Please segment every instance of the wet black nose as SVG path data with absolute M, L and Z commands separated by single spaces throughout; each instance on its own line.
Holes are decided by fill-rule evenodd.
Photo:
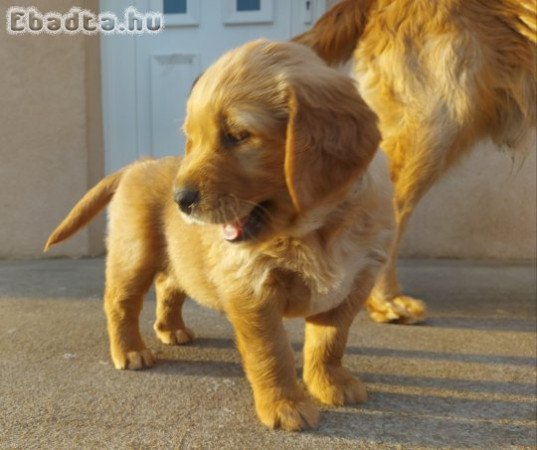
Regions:
M 199 191 L 192 189 L 177 189 L 174 194 L 174 199 L 183 213 L 187 214 L 191 214 L 193 208 L 199 200 Z

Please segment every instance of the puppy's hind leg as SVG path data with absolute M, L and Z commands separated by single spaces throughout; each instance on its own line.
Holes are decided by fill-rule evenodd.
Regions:
M 167 273 L 159 273 L 156 278 L 155 282 L 157 302 L 156 313 L 156 319 L 154 327 L 157 336 L 163 344 L 176 345 L 187 344 L 193 340 L 194 334 L 190 329 L 185 326 L 182 316 L 182 307 L 186 298 L 185 293 L 178 289 L 173 279 Z
M 107 325 L 110 343 L 111 356 L 116 369 L 140 369 L 153 366 L 155 362 L 155 358 L 151 350 L 146 347 L 141 336 L 139 328 L 139 316 L 142 309 L 143 298 L 150 286 L 154 276 L 154 269 L 143 257 L 137 258 L 132 255 L 126 255 L 122 246 L 117 245 L 117 241 L 111 240 L 107 261 L 105 297 L 104 306 L 107 318 Z

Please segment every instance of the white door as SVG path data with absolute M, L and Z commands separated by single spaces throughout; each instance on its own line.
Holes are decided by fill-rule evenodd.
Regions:
M 180 130 L 185 114 L 185 105 L 193 80 L 215 60 L 227 50 L 248 41 L 261 37 L 276 40 L 285 40 L 305 30 L 325 11 L 326 0 L 140 0 L 136 1 L 116 0 L 101 0 L 102 11 L 112 11 L 120 17 L 128 6 L 135 6 L 140 12 L 161 11 L 165 18 L 165 29 L 157 35 L 121 36 L 102 36 L 103 104 L 106 162 L 106 171 L 110 172 L 144 155 L 157 157 L 183 153 L 184 138 Z

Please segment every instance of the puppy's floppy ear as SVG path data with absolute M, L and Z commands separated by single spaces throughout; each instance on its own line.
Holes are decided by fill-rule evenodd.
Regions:
M 289 117 L 287 127 L 285 165 L 285 176 L 290 195 L 297 210 L 302 211 L 342 193 L 367 167 L 379 145 L 380 137 L 376 122 L 376 116 L 359 95 L 353 81 L 343 75 L 334 73 L 329 76 L 311 77 L 310 81 L 303 79 L 288 88 L 288 103 Z

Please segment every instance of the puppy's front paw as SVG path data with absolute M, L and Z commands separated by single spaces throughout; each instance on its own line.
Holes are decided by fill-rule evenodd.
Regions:
M 112 358 L 115 368 L 119 370 L 123 370 L 127 369 L 132 370 L 137 370 L 152 367 L 156 363 L 156 359 L 153 353 L 150 349 L 145 348 L 138 351 L 130 351 L 124 352 L 120 350 L 112 350 Z
M 257 406 L 257 413 L 260 420 L 263 424 L 270 428 L 281 428 L 288 431 L 297 431 L 317 427 L 319 420 L 319 412 L 312 400 L 305 396 L 295 400 L 291 400 L 285 399 L 274 402 L 267 402 Z
M 155 324 L 154 329 L 157 336 L 162 343 L 169 345 L 183 345 L 192 342 L 195 336 L 193 331 L 188 328 L 183 328 L 172 330 L 166 330 L 159 328 L 157 324 Z
M 348 370 L 342 367 L 335 367 L 325 366 L 311 371 L 305 372 L 304 379 L 310 393 L 321 402 L 328 405 L 339 406 L 346 404 L 362 403 L 367 400 L 367 395 L 365 387 L 361 381 L 353 376 Z
M 368 299 L 367 306 L 370 316 L 375 322 L 384 323 L 389 323 L 412 324 L 424 322 L 426 314 L 426 307 L 423 301 L 408 296 L 400 295 L 390 300 L 378 298 L 373 296 Z

